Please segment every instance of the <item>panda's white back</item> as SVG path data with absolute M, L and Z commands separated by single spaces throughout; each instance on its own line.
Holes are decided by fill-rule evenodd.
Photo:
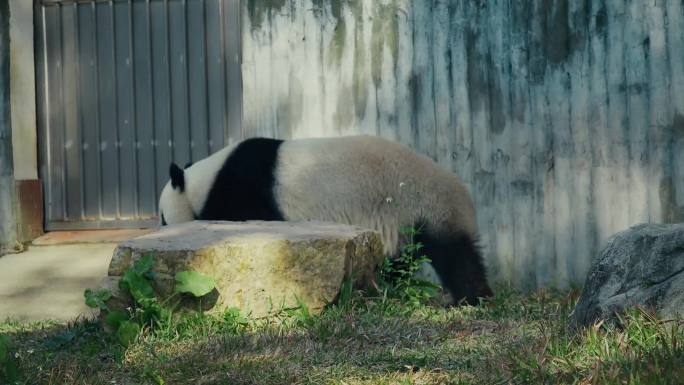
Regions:
M 285 218 L 289 220 L 318 219 L 358 225 L 375 229 L 381 232 L 387 254 L 393 254 L 398 246 L 400 228 L 413 225 L 422 220 L 432 223 L 433 231 L 453 232 L 460 231 L 474 237 L 476 230 L 474 209 L 467 190 L 452 173 L 442 169 L 430 159 L 416 153 L 400 144 L 372 136 L 354 136 L 350 137 L 303 139 L 286 141 L 280 146 L 276 171 L 275 198 Z

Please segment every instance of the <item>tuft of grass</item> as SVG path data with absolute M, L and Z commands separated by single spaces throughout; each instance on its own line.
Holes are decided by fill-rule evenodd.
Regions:
M 440 287 L 429 281 L 419 278 L 418 273 L 422 268 L 424 264 L 429 264 L 431 260 L 426 255 L 422 254 L 423 244 L 416 239 L 422 232 L 422 228 L 410 227 L 400 229 L 400 235 L 406 238 L 406 242 L 401 248 L 399 255 L 395 257 L 386 257 L 378 270 L 377 279 L 380 289 L 384 295 L 400 299 L 404 304 L 416 307 L 426 304 L 437 296 Z
M 546 290 L 525 294 L 503 287 L 497 289 L 497 295 L 479 306 L 449 308 L 410 304 L 382 294 L 370 297 L 348 288 L 344 297 L 317 316 L 300 307 L 257 319 L 248 318 L 235 308 L 215 315 L 197 313 L 174 317 L 160 327 L 143 327 L 126 348 L 118 343 L 115 335 L 105 333 L 96 322 L 81 320 L 65 325 L 49 322 L 26 324 L 11 322 L 0 323 L 0 334 L 10 338 L 18 375 L 15 384 L 380 384 L 677 384 L 684 378 L 684 320 L 661 320 L 644 311 L 636 310 L 625 315 L 618 325 L 599 324 L 580 330 L 569 329 L 567 319 L 577 300 L 577 293 Z

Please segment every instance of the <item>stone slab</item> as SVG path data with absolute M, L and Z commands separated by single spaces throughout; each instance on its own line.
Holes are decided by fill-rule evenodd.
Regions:
M 301 301 L 313 312 L 321 310 L 326 303 L 335 299 L 346 277 L 352 277 L 355 286 L 363 286 L 373 280 L 376 267 L 383 261 L 382 245 L 378 232 L 353 226 L 314 221 L 300 222 L 267 222 L 263 221 L 229 222 L 196 221 L 164 227 L 155 232 L 118 244 L 108 271 L 110 287 L 112 277 L 120 277 L 132 263 L 145 255 L 152 255 L 155 261 L 152 270 L 154 277 L 152 285 L 162 298 L 173 294 L 175 284 L 174 277 L 178 271 L 193 270 L 212 276 L 216 280 L 218 295 L 212 309 L 219 310 L 229 307 L 237 307 L 253 316 L 263 316 L 282 307 L 294 307 Z M 122 302 L 117 297 L 113 301 Z

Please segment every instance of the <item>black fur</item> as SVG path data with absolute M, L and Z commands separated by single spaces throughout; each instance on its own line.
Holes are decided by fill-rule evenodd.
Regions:
M 179 188 L 181 192 L 185 192 L 185 181 L 184 170 L 179 167 L 174 163 L 171 163 L 169 171 L 172 186 L 174 189 Z
M 421 252 L 431 259 L 434 268 L 441 279 L 443 287 L 450 292 L 456 304 L 464 303 L 472 305 L 479 305 L 479 297 L 485 298 L 493 294 L 488 284 L 481 254 L 474 239 L 464 233 L 451 235 L 447 238 L 436 236 L 430 230 L 429 226 L 422 226 L 422 233 L 417 236 L 417 241 L 423 244 Z
M 284 220 L 283 216 L 276 203 L 273 191 L 277 156 L 282 140 L 259 138 L 254 138 L 241 142 L 230 155 L 221 169 L 218 173 L 207 199 L 197 219 L 206 220 L 226 220 L 233 221 L 256 220 Z
M 161 217 L 161 224 L 162 226 L 166 226 L 167 224 L 167 223 L 163 214 L 162 212 Z

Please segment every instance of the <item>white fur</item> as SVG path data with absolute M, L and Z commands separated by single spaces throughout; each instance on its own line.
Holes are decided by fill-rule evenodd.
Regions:
M 412 226 L 422 219 L 430 223 L 434 232 L 446 234 L 453 234 L 460 231 L 474 237 L 476 232 L 475 212 L 467 190 L 453 173 L 442 169 L 427 157 L 418 154 L 403 145 L 376 137 L 365 136 L 305 139 L 284 142 L 280 149 L 276 174 L 276 200 L 286 220 L 317 219 L 358 225 L 374 229 L 381 233 L 386 253 L 394 255 L 400 242 L 398 230 L 403 227 Z
M 194 219 L 193 210 L 187 197 L 185 194 L 180 192 L 179 189 L 173 189 L 170 182 L 168 182 L 162 191 L 159 202 L 160 222 L 161 223 L 162 216 L 168 225 L 169 224 L 190 221 Z

